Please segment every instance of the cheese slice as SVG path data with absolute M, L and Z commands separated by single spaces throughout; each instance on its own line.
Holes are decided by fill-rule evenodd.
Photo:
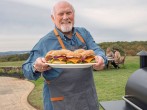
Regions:
M 66 60 L 64 58 L 60 58 L 59 56 L 58 60 L 61 61 Z
M 93 57 L 89 57 L 84 60 L 84 61 L 88 63 L 89 63 L 94 59 L 96 58 Z
M 75 64 L 79 62 L 77 61 L 80 61 L 80 59 L 76 58 L 70 58 L 66 60 L 69 62 L 71 62 Z

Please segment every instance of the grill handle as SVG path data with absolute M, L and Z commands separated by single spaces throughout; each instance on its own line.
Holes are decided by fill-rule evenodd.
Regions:
M 144 110 L 142 109 L 129 100 L 125 97 L 130 97 L 128 96 L 124 96 L 122 97 L 123 99 L 124 100 L 136 109 L 139 110 Z

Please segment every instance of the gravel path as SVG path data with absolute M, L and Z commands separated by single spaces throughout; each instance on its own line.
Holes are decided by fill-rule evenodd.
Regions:
M 0 76 L 0 110 L 37 110 L 34 108 L 28 103 L 27 98 L 30 93 L 33 89 L 34 88 L 34 84 L 26 80 L 18 79 L 17 78 L 5 77 Z

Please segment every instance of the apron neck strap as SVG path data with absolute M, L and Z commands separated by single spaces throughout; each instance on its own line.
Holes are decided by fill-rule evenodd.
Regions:
M 62 48 L 62 49 L 66 49 L 64 43 L 63 42 L 56 29 L 54 29 L 54 32 Z
M 61 38 L 56 29 L 54 29 L 54 32 L 62 48 L 62 49 L 66 49 L 66 48 Z M 76 35 L 81 42 L 84 43 L 85 43 L 85 42 L 82 36 L 77 32 L 76 31 Z
M 81 42 L 84 43 L 85 43 L 85 42 L 82 36 L 77 32 L 76 31 L 76 35 Z

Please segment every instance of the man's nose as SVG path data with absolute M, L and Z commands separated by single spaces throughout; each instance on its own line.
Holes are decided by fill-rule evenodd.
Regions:
M 64 14 L 63 17 L 63 19 L 68 19 L 68 15 L 66 14 Z

